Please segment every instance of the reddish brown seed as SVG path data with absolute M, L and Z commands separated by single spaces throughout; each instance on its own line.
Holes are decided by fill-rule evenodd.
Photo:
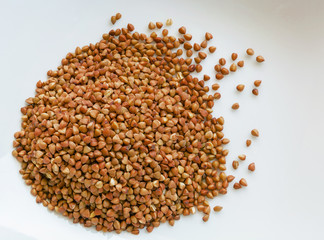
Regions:
M 153 22 L 151 22 L 148 24 L 148 28 L 151 30 L 155 29 L 156 26 L 155 25 Z
M 235 160 L 232 162 L 232 166 L 235 170 L 236 169 L 239 167 L 239 162 Z
M 214 53 L 216 51 L 216 47 L 215 46 L 211 46 L 210 48 L 209 46 L 209 51 L 210 53 Z
M 214 36 L 210 33 L 206 32 L 205 37 L 206 40 L 208 41 L 212 39 L 213 37 Z
M 222 206 L 216 206 L 212 209 L 216 212 L 220 212 L 223 208 Z
M 207 46 L 207 41 L 205 40 L 199 45 L 203 48 L 206 48 Z
M 203 219 L 204 222 L 207 222 L 209 218 L 209 215 L 204 215 L 202 219 Z
M 190 34 L 185 34 L 184 36 L 185 40 L 190 41 L 192 39 L 192 35 Z
M 237 64 L 239 67 L 243 67 L 244 65 L 244 61 L 242 60 L 240 62 L 239 60 Z
M 258 89 L 254 88 L 252 91 L 253 94 L 257 96 L 259 93 Z
M 210 80 L 210 76 L 209 76 L 205 74 L 203 77 L 204 81 L 206 81 Z
M 117 13 L 116 16 L 116 20 L 122 19 L 120 18 L 122 17 L 121 13 Z
M 193 48 L 195 51 L 199 51 L 201 48 L 199 44 L 195 43 L 194 42 Z
M 221 124 L 219 125 L 224 125 L 224 121 L 225 122 L 223 117 L 222 116 L 218 118 L 217 119 L 217 123 Z
M 179 31 L 180 34 L 185 34 L 186 33 L 186 29 L 183 25 L 182 27 L 180 27 L 178 31 Z
M 255 171 L 255 163 L 251 163 L 250 165 L 249 163 L 248 170 L 253 171 Z
M 186 56 L 189 57 L 191 57 L 193 55 L 193 51 L 191 50 L 187 50 L 186 52 Z
M 228 175 L 227 177 L 227 181 L 230 182 L 231 182 L 236 178 L 232 175 Z
M 129 31 L 130 32 L 134 31 L 135 27 L 131 24 L 129 23 L 127 26 L 127 28 Z
M 207 57 L 207 54 L 203 52 L 198 52 L 198 54 L 199 58 L 204 59 Z
M 259 137 L 259 131 L 257 129 L 253 129 L 252 131 L 251 129 L 251 135 L 257 137 Z
M 230 70 L 230 71 L 235 72 L 237 69 L 237 67 L 235 63 L 233 63 L 232 65 L 231 63 Z
M 238 54 L 237 53 L 232 53 L 231 57 L 234 62 L 237 58 L 238 56 Z
M 263 62 L 266 60 L 261 56 L 257 56 L 256 59 L 257 62 Z
M 168 34 L 168 30 L 167 29 L 163 29 L 162 31 L 162 35 L 165 36 L 169 35 Z
M 223 67 L 221 70 L 221 73 L 224 75 L 228 75 L 229 74 L 229 70 L 227 68 Z
M 216 79 L 219 80 L 223 79 L 224 77 L 224 75 L 220 73 L 217 73 L 216 75 Z
M 248 48 L 246 51 L 247 54 L 251 56 L 254 55 L 254 50 L 252 48 Z
M 112 16 L 111 19 L 111 23 L 114 25 L 116 22 L 116 16 Z
M 214 99 L 217 100 L 219 100 L 221 98 L 221 94 L 218 92 L 217 91 L 214 95 Z
M 226 60 L 224 58 L 220 58 L 219 60 L 219 64 L 223 66 L 226 64 Z
M 220 64 L 216 64 L 214 67 L 215 71 L 220 72 L 222 68 Z
M 212 85 L 212 89 L 216 91 L 217 90 L 219 89 L 220 85 L 217 83 L 216 83 Z
M 258 87 L 261 85 L 262 81 L 260 80 L 255 80 L 254 83 L 255 86 Z
M 238 90 L 236 91 L 242 92 L 244 90 L 245 86 L 244 84 L 239 84 L 240 85 L 237 85 L 236 89 Z
M 239 159 L 243 161 L 246 160 L 246 155 L 244 154 L 242 154 L 238 156 Z
M 240 184 L 240 185 L 244 186 L 248 186 L 247 182 L 243 177 L 242 180 L 241 178 L 239 182 Z
M 235 110 L 239 109 L 240 105 L 239 107 L 239 103 L 235 103 L 232 105 L 232 109 Z
M 246 145 L 248 148 L 251 144 L 252 143 L 250 139 L 247 139 L 246 141 Z
M 202 65 L 198 64 L 196 66 L 196 71 L 197 73 L 201 72 L 203 68 Z
M 163 23 L 161 22 L 156 22 L 156 26 L 159 30 L 160 29 L 163 27 Z
M 233 188 L 236 189 L 240 189 L 241 187 L 242 186 L 238 183 L 234 183 Z

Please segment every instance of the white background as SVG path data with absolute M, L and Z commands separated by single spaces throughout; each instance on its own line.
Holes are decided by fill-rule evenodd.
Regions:
M 256 240 L 261 239 L 324 239 L 324 107 L 323 48 L 324 36 L 324 1 L 281 0 L 263 1 L 258 0 L 224 1 L 183 1 L 88 1 L 82 0 L 62 1 L 6 1 L 0 0 L 0 64 L 1 68 L 0 125 L 0 239 L 110 239 L 114 240 L 127 239 L 188 239 Z M 217 48 L 216 54 L 208 57 L 204 64 L 204 73 L 214 75 L 213 67 L 220 56 L 228 59 L 233 50 L 245 59 L 246 66 L 220 82 L 222 99 L 214 105 L 215 116 L 224 116 L 226 123 L 224 133 L 231 141 L 229 147 L 228 167 L 238 154 L 245 153 L 248 158 L 235 173 L 239 177 L 246 177 L 249 187 L 234 192 L 230 187 L 228 195 L 211 201 L 212 206 L 219 204 L 225 207 L 219 214 L 212 213 L 208 223 L 201 222 L 202 215 L 183 217 L 172 227 L 165 223 L 148 235 L 144 229 L 138 237 L 130 234 L 99 233 L 74 224 L 37 204 L 19 175 L 19 164 L 11 155 L 14 132 L 20 130 L 20 110 L 26 98 L 33 96 L 36 82 L 45 79 L 48 69 L 55 69 L 67 52 L 73 51 L 77 47 L 98 41 L 103 33 L 111 30 L 110 15 L 120 12 L 124 15 L 116 27 L 123 27 L 129 22 L 133 23 L 137 31 L 146 31 L 148 21 L 163 21 L 171 17 L 174 23 L 170 31 L 176 32 L 180 26 L 185 25 L 196 41 L 201 41 L 207 30 L 215 36 L 212 42 Z M 264 55 L 266 62 L 259 64 L 244 54 L 247 47 L 254 47 L 256 54 Z M 254 141 L 249 149 L 243 144 L 253 128 L 260 129 L 260 138 Z M 250 93 L 255 79 L 261 79 L 260 95 L 256 97 Z M 238 94 L 234 88 L 239 82 L 247 85 L 244 92 Z M 251 161 L 256 162 L 256 171 L 250 174 L 246 168 Z M 229 108 L 235 102 L 240 102 L 241 108 L 235 112 Z M 212 78 L 209 83 L 216 81 Z

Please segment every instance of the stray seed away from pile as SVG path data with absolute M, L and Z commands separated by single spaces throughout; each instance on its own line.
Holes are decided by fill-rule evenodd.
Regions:
M 260 63 L 265 61 L 265 59 L 261 56 L 257 56 L 256 59 L 257 62 L 261 62 Z
M 250 165 L 249 163 L 248 170 L 253 171 L 255 171 L 255 163 L 251 163 Z
M 237 85 L 236 89 L 238 90 L 236 91 L 242 92 L 244 90 L 245 86 L 244 84 L 239 84 L 240 85 Z
M 239 109 L 240 106 L 239 103 L 235 103 L 232 105 L 232 109 L 235 110 Z
M 247 54 L 251 56 L 254 55 L 254 50 L 252 48 L 248 48 L 246 51 Z
M 259 137 L 259 131 L 257 129 L 253 129 L 252 131 L 251 129 L 251 135 L 257 137 Z
M 216 212 L 220 212 L 223 208 L 222 206 L 216 206 L 212 209 Z
M 244 187 L 248 186 L 247 182 L 243 177 L 239 182 L 241 186 L 246 186 Z
M 234 62 L 237 58 L 238 56 L 238 54 L 237 53 L 232 53 L 231 57 Z
M 252 91 L 253 95 L 257 95 L 255 96 L 259 95 L 259 93 L 258 89 L 254 88 Z
M 235 170 L 236 169 L 239 167 L 239 162 L 235 160 L 232 162 L 232 166 Z
M 207 200 L 227 193 L 227 189 L 234 176 L 226 174 L 226 157 L 229 151 L 223 145 L 230 142 L 223 135 L 224 117 L 212 117 L 214 100 L 220 98 L 220 92 L 209 96 L 209 88 L 203 84 L 209 77 L 200 80 L 190 74 L 202 71 L 202 65 L 192 63 L 194 59 L 181 57 L 183 50 L 179 48 L 183 44 L 187 56 L 192 47 L 190 43 L 191 37 L 177 38 L 169 35 L 165 28 L 160 36 L 153 31 L 149 36 L 135 31 L 133 24 L 128 24 L 126 28 L 116 29 L 104 34 L 99 42 L 76 48 L 73 52 L 68 53 L 56 70 L 47 71 L 48 80 L 36 83 L 36 95 L 26 100 L 27 105 L 21 108 L 22 117 L 21 130 L 14 134 L 13 155 L 21 164 L 20 173 L 36 198 L 36 202 L 86 227 L 94 227 L 99 231 L 120 233 L 124 230 L 139 235 L 139 230 L 145 228 L 150 232 L 162 223 L 167 222 L 172 226 L 183 215 L 195 214 L 196 210 L 204 213 L 203 221 L 208 221 L 211 209 Z M 204 41 L 199 45 L 205 49 L 213 36 L 206 32 Z M 221 67 L 217 79 L 221 79 L 229 73 L 228 69 Z M 163 27 L 162 22 L 148 24 L 150 30 Z M 114 25 L 121 17 L 119 13 L 111 17 L 111 21 Z M 167 19 L 166 26 L 172 25 L 172 19 Z M 243 68 L 244 62 L 239 61 L 237 65 Z M 201 53 L 199 59 L 206 59 L 205 55 Z M 227 64 L 224 58 L 219 65 Z M 180 33 L 186 34 L 185 28 Z
M 261 85 L 262 81 L 260 80 L 255 80 L 254 83 L 255 87 L 259 87 Z
M 238 61 L 237 65 L 242 68 L 243 66 L 244 68 L 244 61 L 242 60 L 240 61 Z
M 117 13 L 117 14 L 111 17 L 111 23 L 114 25 L 115 24 L 117 20 L 121 19 L 122 15 L 119 13 Z
M 246 155 L 244 154 L 242 154 L 237 157 L 242 161 L 246 160 Z

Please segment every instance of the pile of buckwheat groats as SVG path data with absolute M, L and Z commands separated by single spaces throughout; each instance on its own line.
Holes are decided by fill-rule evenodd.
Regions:
M 128 24 L 126 28 L 112 30 L 102 36 L 102 40 L 98 43 L 76 48 L 75 52 L 67 54 L 56 71 L 48 71 L 48 79 L 44 82 L 37 82 L 36 96 L 26 99 L 27 106 L 21 108 L 22 116 L 22 130 L 15 133 L 13 156 L 21 163 L 21 173 L 26 184 L 31 186 L 31 193 L 35 196 L 37 202 L 87 227 L 94 226 L 97 230 L 121 232 L 125 230 L 138 235 L 139 229 L 146 228 L 149 233 L 156 227 L 167 221 L 171 225 L 183 215 L 195 214 L 196 210 L 204 213 L 203 220 L 207 221 L 211 211 L 208 200 L 222 194 L 226 194 L 229 183 L 235 179 L 233 175 L 226 176 L 226 157 L 229 151 L 223 148 L 229 141 L 222 132 L 224 123 L 223 117 L 212 117 L 213 100 L 221 98 L 220 92 L 209 96 L 209 88 L 203 84 L 211 78 L 205 74 L 202 81 L 194 77 L 190 73 L 202 71 L 202 63 L 208 54 L 203 51 L 213 37 L 210 33 L 205 33 L 205 40 L 200 44 L 190 42 L 192 36 L 186 32 L 186 27 L 180 27 L 179 32 L 184 37 L 178 38 L 168 35 L 168 29 L 162 29 L 162 37 L 153 31 L 149 36 L 135 32 L 133 24 Z M 244 60 L 235 62 L 239 55 L 232 53 L 232 65 L 227 70 L 225 58 L 221 58 L 215 68 L 217 72 L 215 79 L 221 80 L 244 65 Z M 150 30 L 163 28 L 162 22 L 152 23 L 148 25 Z M 237 189 L 247 185 L 246 179 L 242 179 L 232 186 Z M 119 13 L 110 19 L 113 24 L 122 17 Z M 256 166 L 252 162 L 247 169 L 254 171 Z M 245 85 L 239 84 L 236 90 L 243 91 Z M 251 133 L 254 137 L 260 135 L 255 128 Z M 210 45 L 209 52 L 214 53 L 217 48 Z M 220 84 L 214 83 L 212 89 L 217 90 Z M 259 55 L 255 60 L 261 62 L 265 60 Z M 254 51 L 248 48 L 247 55 L 253 55 Z M 233 167 L 238 168 L 238 161 L 233 161 Z M 214 211 L 220 211 L 223 207 L 215 206 Z M 257 88 L 262 82 L 258 80 L 254 84 Z M 236 103 L 231 108 L 238 109 L 240 104 Z M 171 25 L 173 20 L 167 19 L 167 25 Z M 240 155 L 239 160 L 245 160 L 245 155 Z M 253 94 L 258 95 L 258 91 L 255 87 Z M 251 145 L 251 140 L 247 140 L 247 146 Z M 195 51 L 198 57 L 192 57 Z M 185 53 L 186 57 L 180 57 Z

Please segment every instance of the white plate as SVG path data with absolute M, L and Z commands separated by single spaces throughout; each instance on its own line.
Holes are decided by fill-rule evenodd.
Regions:
M 258 0 L 232 1 L 97 1 L 64 0 L 50 1 L 2 1 L 0 12 L 1 39 L 0 64 L 1 68 L 0 123 L 0 155 L 1 159 L 0 178 L 0 239 L 23 239 L 22 235 L 27 235 L 26 239 L 114 239 L 169 239 L 234 239 L 324 239 L 324 197 L 323 186 L 324 156 L 323 152 L 324 134 L 324 81 L 323 76 L 324 6 L 323 1 L 302 1 L 286 0 L 262 1 Z M 196 41 L 201 41 L 208 30 L 215 36 L 212 42 L 218 50 L 204 62 L 204 72 L 214 76 L 213 67 L 219 58 L 224 56 L 228 59 L 233 50 L 245 58 L 246 66 L 221 83 L 222 99 L 214 105 L 215 115 L 224 115 L 226 123 L 224 133 L 230 139 L 228 163 L 234 160 L 238 154 L 245 153 L 248 157 L 236 175 L 247 179 L 249 187 L 238 191 L 229 190 L 228 195 L 213 200 L 211 205 L 218 204 L 224 206 L 223 212 L 216 214 L 212 213 L 208 223 L 202 223 L 202 215 L 183 217 L 172 228 L 165 223 L 148 235 L 144 229 L 138 237 L 130 234 L 99 233 L 71 223 L 66 219 L 48 211 L 42 205 L 38 205 L 21 179 L 18 162 L 11 156 L 13 133 L 19 129 L 20 109 L 25 99 L 33 95 L 36 82 L 45 79 L 47 70 L 56 68 L 66 53 L 86 44 L 98 41 L 101 35 L 110 30 L 109 16 L 119 11 L 124 15 L 117 26 L 124 26 L 131 21 L 138 31 L 145 31 L 149 21 L 164 21 L 170 17 L 174 23 L 171 32 L 177 32 L 178 27 L 185 25 Z M 248 150 L 243 143 L 253 128 L 258 128 L 261 135 Z M 266 60 L 263 64 L 256 64 L 253 58 L 247 58 L 244 50 L 249 47 L 254 48 L 255 52 L 264 56 Z M 258 98 L 251 94 L 252 84 L 255 79 L 263 79 Z M 246 90 L 240 94 L 234 90 L 237 83 L 246 84 Z M 251 161 L 256 162 L 256 171 L 252 174 L 245 169 Z M 240 102 L 241 108 L 235 112 L 229 108 L 235 102 Z M 214 83 L 213 77 L 208 84 Z M 14 231 L 20 234 L 16 238 Z

